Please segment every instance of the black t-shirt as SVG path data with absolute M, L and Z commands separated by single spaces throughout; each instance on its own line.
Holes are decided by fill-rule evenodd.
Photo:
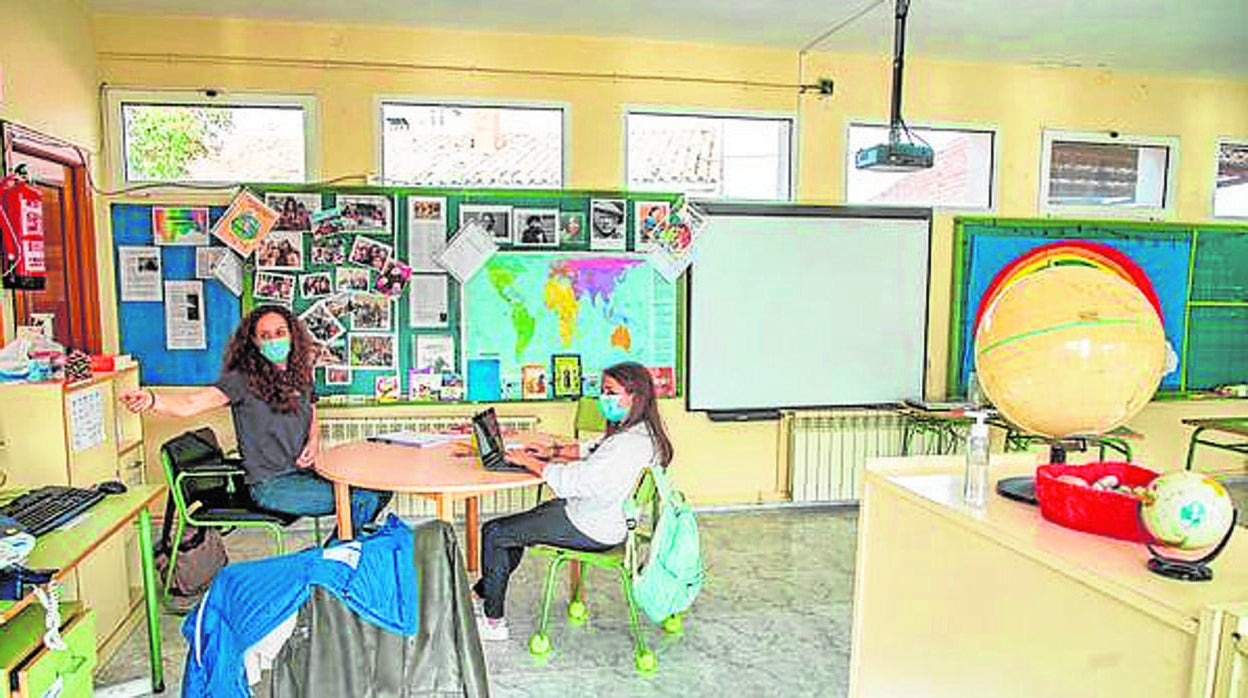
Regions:
M 311 398 L 305 395 L 299 397 L 297 410 L 289 413 L 278 412 L 251 391 L 244 376 L 234 371 L 229 371 L 222 374 L 214 385 L 228 396 L 247 484 L 262 482 L 295 469 L 297 458 L 307 443 L 312 415 Z

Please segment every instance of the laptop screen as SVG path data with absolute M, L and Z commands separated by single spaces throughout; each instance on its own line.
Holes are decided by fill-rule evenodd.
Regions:
M 484 462 L 503 455 L 504 445 L 500 426 L 494 409 L 490 408 L 475 415 L 472 420 L 474 434 L 480 458 Z

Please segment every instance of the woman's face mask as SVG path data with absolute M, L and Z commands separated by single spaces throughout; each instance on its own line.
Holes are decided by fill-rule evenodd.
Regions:
M 289 355 L 291 347 L 291 342 L 289 337 L 280 337 L 272 339 L 262 340 L 259 345 L 259 349 L 262 355 L 271 362 L 275 364 L 280 364 L 285 362 Z
M 629 407 L 621 403 L 625 396 L 616 394 L 601 394 L 598 400 L 599 408 L 606 420 L 613 423 L 619 422 L 626 418 L 629 412 Z

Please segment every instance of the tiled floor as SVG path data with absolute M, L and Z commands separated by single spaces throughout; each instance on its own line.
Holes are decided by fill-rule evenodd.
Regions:
M 768 508 L 755 511 L 701 514 L 699 518 L 709 573 L 708 581 L 689 616 L 683 636 L 667 637 L 649 625 L 649 639 L 659 658 L 659 671 L 652 677 L 640 677 L 633 669 L 628 623 L 617 580 L 599 569 L 589 572 L 587 594 L 592 619 L 582 628 L 569 627 L 561 612 L 554 615 L 551 634 L 554 649 L 546 661 L 537 661 L 526 651 L 527 638 L 533 631 L 543 568 L 539 559 L 527 558 L 514 578 L 508 611 L 512 640 L 484 645 L 493 697 L 587 696 L 844 696 L 847 688 L 857 510 L 853 508 Z M 97 687 L 128 681 L 146 676 L 146 633 L 140 629 L 97 675 Z M 176 696 L 187 648 L 178 629 L 181 618 L 164 617 L 164 659 L 171 696 Z M 270 554 L 270 543 L 264 535 L 237 532 L 227 537 L 232 559 L 239 560 Z M 1240 512 L 1248 512 L 1248 477 L 1239 476 L 1228 481 Z M 294 545 L 312 544 L 310 532 L 294 541 Z
M 552 653 L 541 662 L 527 652 L 527 639 L 535 627 L 537 603 L 544 568 L 540 559 L 527 557 L 513 579 L 507 610 L 513 639 L 502 643 L 484 643 L 492 696 L 528 697 L 573 695 L 596 696 L 782 695 L 838 697 L 846 693 L 857 510 L 853 508 L 769 509 L 748 512 L 702 513 L 699 518 L 709 578 L 686 622 L 684 635 L 669 637 L 650 624 L 648 638 L 659 659 L 659 671 L 649 678 L 634 671 L 627 613 L 617 579 L 602 570 L 588 571 L 586 597 L 592 617 L 584 627 L 570 627 L 561 612 L 552 614 Z M 97 675 L 96 686 L 110 686 L 146 676 L 146 632 L 140 629 Z M 164 617 L 164 659 L 170 695 L 176 696 L 187 648 L 179 631 L 180 617 Z M 240 560 L 270 553 L 271 547 L 264 535 L 236 532 L 227 537 L 232 560 Z

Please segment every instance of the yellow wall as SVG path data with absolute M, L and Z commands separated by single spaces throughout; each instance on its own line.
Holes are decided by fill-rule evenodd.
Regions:
M 0 120 L 16 122 L 40 132 L 72 142 L 93 153 L 99 145 L 98 74 L 90 17 L 77 0 L 0 0 L 0 20 L 5 28 L 0 39 Z M 0 340 L 12 337 L 13 308 L 9 292 L 0 290 L 0 314 L 4 317 L 0 332 Z M 100 246 L 96 252 L 108 251 L 108 247 Z M 116 316 L 111 308 L 105 315 Z
M 377 171 L 377 98 L 399 96 L 531 101 L 569 106 L 569 188 L 618 188 L 624 183 L 623 114 L 628 106 L 653 106 L 797 113 L 797 198 L 805 203 L 843 201 L 846 127 L 850 120 L 887 118 L 890 62 L 886 56 L 812 54 L 801 65 L 796 51 L 577 37 L 543 37 L 407 28 L 107 15 L 95 17 L 95 38 L 103 80 L 111 86 L 134 88 L 212 88 L 316 95 L 320 112 L 320 179 Z M 988 125 L 998 130 L 998 214 L 1036 216 L 1041 130 L 1047 128 L 1102 130 L 1181 137 L 1177 219 L 1208 219 L 1212 195 L 1215 140 L 1220 136 L 1248 137 L 1248 81 L 1117 74 L 1108 71 L 947 62 L 915 58 L 908 61 L 904 114 L 913 123 Z M 716 425 L 672 402 L 663 407 L 677 446 L 682 485 L 702 503 L 783 499 L 785 474 L 780 470 L 775 423 Z M 929 391 L 943 393 L 949 299 L 952 217 L 939 214 L 933 243 Z M 1165 458 L 1186 433 L 1168 415 L 1190 409 L 1180 405 L 1157 414 L 1152 406 L 1140 417 L 1149 424 L 1149 447 Z M 792 85 L 825 76 L 837 81 L 833 98 L 799 97 Z M 542 406 L 548 425 L 571 424 L 570 408 Z M 1205 403 L 1198 410 L 1233 409 L 1233 405 Z

